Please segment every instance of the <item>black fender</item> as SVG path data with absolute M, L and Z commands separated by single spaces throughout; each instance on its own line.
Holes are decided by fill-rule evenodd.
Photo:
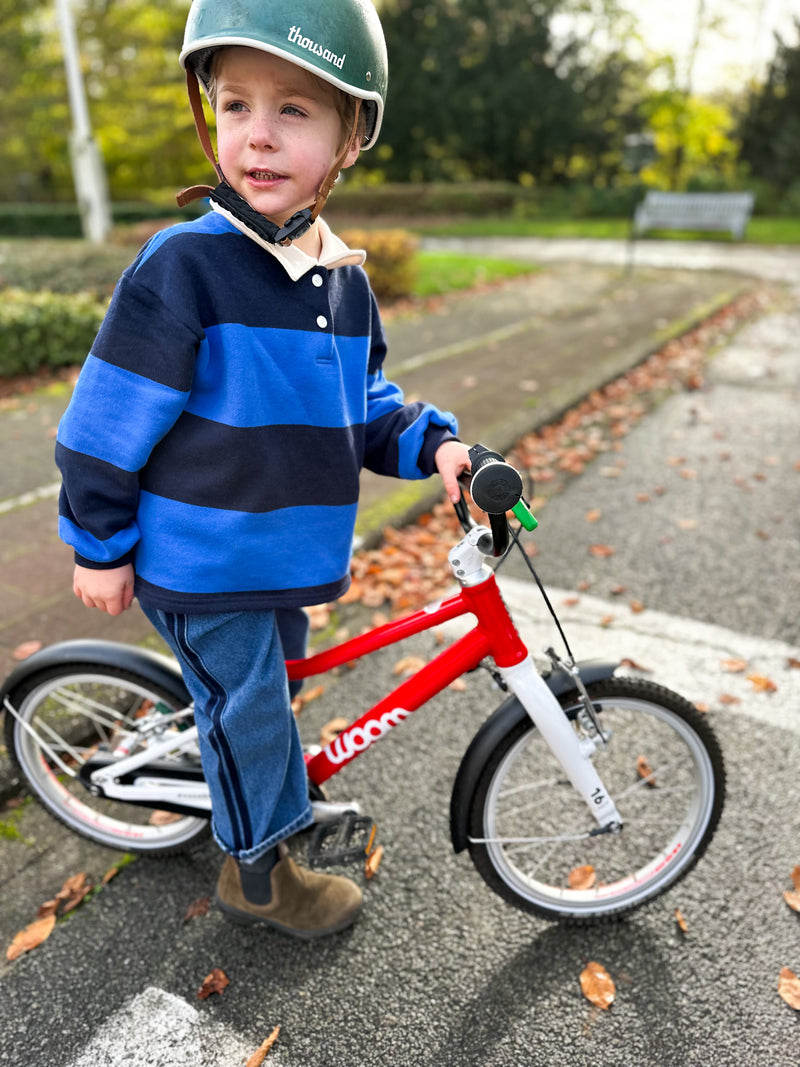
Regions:
M 470 805 L 481 773 L 489 757 L 504 736 L 527 718 L 527 712 L 516 696 L 511 696 L 486 720 L 472 740 L 463 757 L 455 778 L 451 800 L 450 822 L 452 845 L 457 854 L 468 846 L 468 822 Z M 612 677 L 620 664 L 596 660 L 578 662 L 577 666 L 581 680 L 586 685 Z M 559 697 L 575 689 L 575 683 L 571 674 L 561 667 L 542 676 L 555 696 Z
M 3 683 L 0 692 L 0 707 L 5 707 L 6 698 L 40 671 L 77 664 L 105 666 L 137 673 L 172 695 L 180 705 L 186 705 L 192 701 L 183 681 L 179 667 L 175 661 L 153 651 L 119 643 L 93 639 L 77 639 L 50 645 L 33 654 L 16 667 Z

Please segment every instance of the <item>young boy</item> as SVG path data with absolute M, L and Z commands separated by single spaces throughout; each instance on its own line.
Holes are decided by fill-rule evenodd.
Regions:
M 303 754 L 289 701 L 284 659 L 304 656 L 307 623 L 302 607 L 333 600 L 346 590 L 361 466 L 399 477 L 426 477 L 438 469 L 450 497 L 458 499 L 457 476 L 470 465 L 452 416 L 424 403 L 405 404 L 401 392 L 383 377 L 384 334 L 359 254 L 348 249 L 317 216 L 340 168 L 350 166 L 379 133 L 386 83 L 385 45 L 377 16 L 368 0 L 299 0 L 192 0 L 182 55 L 201 141 L 220 178 L 206 216 L 159 232 L 123 275 L 59 429 L 57 460 L 63 476 L 60 534 L 76 551 L 74 590 L 86 605 L 117 615 L 135 598 L 178 658 L 195 706 L 204 770 L 211 791 L 214 837 L 227 855 L 217 886 L 218 906 L 237 921 L 262 923 L 302 938 L 318 937 L 350 926 L 361 910 L 361 891 L 350 880 L 298 869 L 281 842 L 312 822 Z M 219 160 L 215 159 L 199 104 L 199 78 L 216 112 Z

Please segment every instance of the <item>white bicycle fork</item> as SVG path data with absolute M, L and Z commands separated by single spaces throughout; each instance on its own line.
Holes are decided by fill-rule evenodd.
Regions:
M 556 698 L 536 669 L 533 660 L 529 657 L 513 667 L 497 668 L 509 688 L 518 698 L 575 789 L 584 800 L 601 829 L 612 831 L 622 827 L 622 819 L 614 802 L 608 794 L 590 758 L 595 749 L 592 739 L 580 740 Z

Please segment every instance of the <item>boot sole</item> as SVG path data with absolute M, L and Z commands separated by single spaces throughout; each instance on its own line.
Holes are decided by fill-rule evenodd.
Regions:
M 224 902 L 215 894 L 215 903 L 227 920 L 238 925 L 247 926 L 257 925 L 265 926 L 292 937 L 303 940 L 312 940 L 340 932 L 352 926 L 361 916 L 361 907 L 355 912 L 336 923 L 327 927 L 307 930 L 293 928 L 270 919 L 254 915 L 248 912 L 241 911 Z

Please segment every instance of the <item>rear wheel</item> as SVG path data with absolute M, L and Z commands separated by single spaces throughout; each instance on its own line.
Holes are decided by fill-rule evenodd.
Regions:
M 512 904 L 549 919 L 588 924 L 614 919 L 653 899 L 687 874 L 708 845 L 720 817 L 724 797 L 725 775 L 721 752 L 710 726 L 690 703 L 666 689 L 639 679 L 613 678 L 587 687 L 608 743 L 598 746 L 592 761 L 625 822 L 620 833 L 592 834 L 598 827 L 582 799 L 577 794 L 531 721 L 526 717 L 498 743 L 482 771 L 469 809 L 469 850 L 475 866 L 489 886 Z M 560 701 L 577 731 L 591 735 L 593 728 L 574 691 Z
M 173 696 L 140 674 L 97 664 L 75 664 L 44 669 L 25 680 L 8 698 L 15 712 L 5 709 L 5 737 L 8 751 L 30 788 L 49 812 L 72 830 L 100 844 L 125 851 L 162 855 L 183 851 L 209 832 L 208 819 L 160 811 L 91 795 L 80 772 L 89 759 L 110 757 L 122 738 L 140 729 L 144 721 L 153 720 L 181 709 Z M 196 752 L 175 754 L 176 770 L 183 767 L 197 773 L 200 755 Z M 161 739 L 172 730 L 179 741 L 181 727 L 192 724 L 190 716 L 166 727 Z

